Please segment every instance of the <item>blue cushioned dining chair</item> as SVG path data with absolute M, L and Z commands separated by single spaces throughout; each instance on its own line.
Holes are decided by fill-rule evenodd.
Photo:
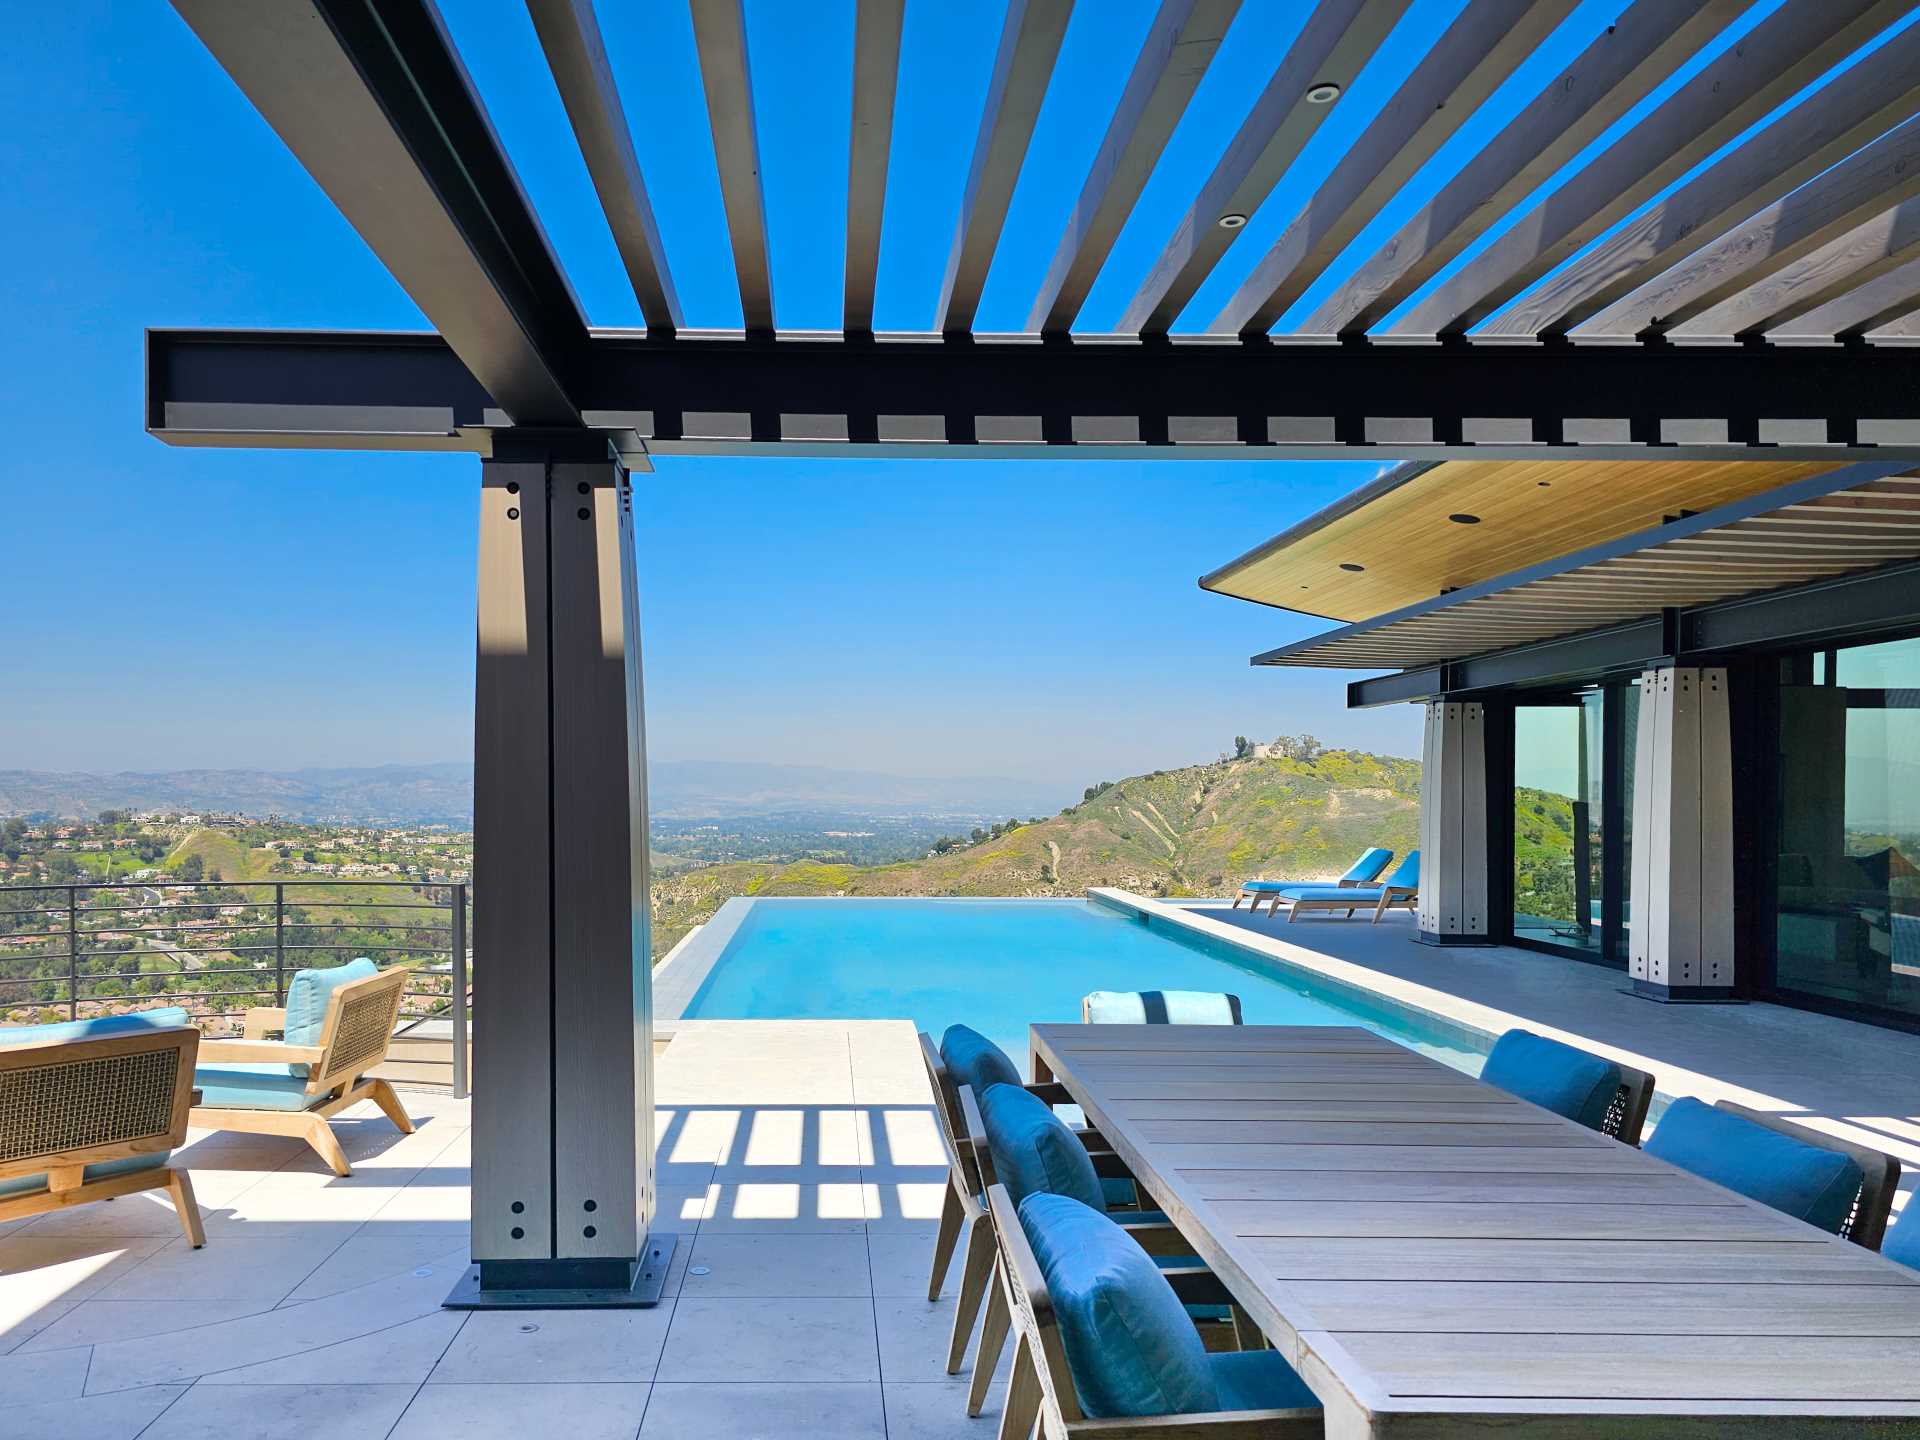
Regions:
M 1393 850 L 1383 847 L 1372 847 L 1364 852 L 1352 866 L 1333 883 L 1339 887 L 1349 887 L 1369 884 L 1376 880 L 1393 858 Z M 1230 908 L 1237 910 L 1242 899 L 1250 899 L 1249 914 L 1257 913 L 1262 900 L 1270 900 L 1269 913 L 1276 911 L 1283 890 L 1311 882 L 1263 879 L 1253 879 L 1243 883 Z
M 1491 1049 L 1479 1078 L 1486 1083 L 1630 1145 L 1638 1145 L 1653 1091 L 1652 1075 L 1520 1028 L 1505 1032 Z
M 1243 1023 L 1241 998 L 1230 993 L 1173 990 L 1169 991 L 1123 992 L 1095 991 L 1083 997 L 1082 1008 L 1083 1022 L 1093 1024 L 1168 1024 L 1239 1025 Z
M 1713 1106 L 1686 1096 L 1669 1105 L 1643 1150 L 1673 1165 L 1870 1249 L 1880 1249 L 1900 1172 L 1899 1162 L 1889 1155 L 1724 1100 Z
M 1048 1440 L 1117 1440 L 1124 1436 L 1165 1440 L 1212 1435 L 1300 1440 L 1325 1434 L 1321 1404 L 1278 1351 L 1208 1352 L 1168 1279 L 1111 1219 L 1071 1197 L 1035 1192 L 1016 1205 L 1006 1186 L 993 1184 L 987 1198 L 1000 1244 L 1004 1291 L 1019 1331 L 1001 1436 L 1026 1436 L 1037 1421 Z
M 1907 1209 L 1902 1212 L 1899 1222 L 1892 1224 L 1885 1234 L 1880 1250 L 1883 1256 L 1911 1269 L 1920 1270 L 1920 1204 L 1910 1201 Z

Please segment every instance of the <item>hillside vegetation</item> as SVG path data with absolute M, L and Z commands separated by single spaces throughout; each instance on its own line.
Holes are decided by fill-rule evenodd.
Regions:
M 1401 854 L 1417 845 L 1419 761 L 1337 749 L 1305 759 L 1276 757 L 1226 760 L 1120 780 L 1049 820 L 1017 827 L 1000 837 L 922 860 L 884 866 L 730 863 L 653 877 L 654 949 L 659 956 L 732 896 L 893 895 L 1025 896 L 1076 895 L 1097 884 L 1168 896 L 1232 894 L 1242 879 L 1263 875 L 1308 880 L 1339 875 L 1361 850 L 1378 843 Z

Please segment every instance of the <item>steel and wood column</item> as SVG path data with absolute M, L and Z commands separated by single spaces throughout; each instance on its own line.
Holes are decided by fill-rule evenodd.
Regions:
M 1727 673 L 1724 668 L 1674 666 L 1642 672 L 1635 748 L 1630 892 L 1629 973 L 1635 992 L 1660 1000 L 1727 1000 L 1735 990 L 1733 797 Z
M 544 436 L 502 438 L 482 468 L 475 738 L 474 968 L 476 972 L 472 1268 L 450 1305 L 642 1304 L 653 1272 L 663 1273 L 672 1242 L 647 1238 L 654 1204 L 650 933 L 643 716 L 630 482 L 604 438 L 581 432 L 550 432 Z
M 1488 945 L 1489 847 L 1484 707 L 1478 702 L 1438 701 L 1426 705 L 1420 820 L 1421 870 L 1418 909 L 1418 940 L 1435 945 Z

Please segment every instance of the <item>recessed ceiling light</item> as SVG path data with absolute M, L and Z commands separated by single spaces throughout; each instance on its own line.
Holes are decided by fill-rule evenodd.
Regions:
M 1341 570 L 1353 573 L 1362 573 L 1366 569 L 1363 565 L 1343 562 L 1338 566 Z
M 1323 105 L 1332 103 L 1341 93 L 1341 88 L 1338 84 L 1324 82 L 1315 85 L 1306 92 L 1305 98 L 1310 104 Z
M 1246 225 L 1248 216 L 1238 213 L 1231 213 L 1220 216 L 1216 223 L 1220 229 L 1235 230 Z
M 1472 525 L 1480 523 L 1481 517 L 1468 513 L 1453 513 L 1447 517 L 1451 522 L 1464 525 Z

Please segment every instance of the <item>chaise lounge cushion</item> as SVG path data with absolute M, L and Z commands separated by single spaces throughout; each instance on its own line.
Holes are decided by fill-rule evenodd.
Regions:
M 1233 1025 L 1242 1023 L 1240 997 L 1225 993 L 1171 990 L 1165 991 L 1131 992 L 1094 991 L 1085 997 L 1084 1005 L 1087 1022 L 1097 1024 L 1196 1024 Z
M 1595 1130 L 1601 1129 L 1624 1076 L 1616 1063 L 1523 1029 L 1513 1029 L 1502 1035 L 1489 1053 L 1480 1077 L 1487 1083 Z
M 228 1062 L 220 1066 L 196 1066 L 195 1084 L 202 1092 L 201 1105 L 208 1108 L 228 1108 L 295 1112 L 306 1109 L 311 1102 L 325 1097 L 306 1095 L 307 1076 L 293 1073 L 296 1067 L 285 1064 Z
M 326 1015 L 334 992 L 346 984 L 378 975 L 378 969 L 370 959 L 360 956 L 344 965 L 322 969 L 301 969 L 288 984 L 283 1035 L 286 1043 L 299 1046 L 316 1046 L 321 1043 Z M 300 1064 L 293 1067 L 293 1073 L 303 1079 L 307 1076 L 308 1066 Z
M 978 1098 L 996 1175 L 1017 1203 L 1034 1194 L 1045 1193 L 1068 1196 L 1099 1212 L 1108 1204 L 1100 1180 L 1082 1141 L 1041 1101 L 1018 1084 L 993 1084 Z
M 1044 1278 L 1058 1319 L 1069 1367 L 1083 1411 L 1098 1418 L 1209 1412 L 1220 1408 L 1217 1384 L 1203 1343 L 1174 1292 L 1150 1258 L 1105 1216 L 1068 1196 L 1036 1193 L 1019 1202 L 1019 1217 Z
M 940 1047 L 942 1059 L 957 1086 L 970 1086 L 979 1098 L 994 1084 L 1022 1085 L 1019 1070 L 1003 1050 L 978 1032 L 964 1025 L 952 1025 L 944 1032 Z
M 177 1007 L 165 1007 L 147 1011 L 46 1024 L 0 1028 L 0 1047 L 38 1043 L 63 1043 L 135 1033 L 142 1030 L 182 1027 L 190 1023 L 186 1009 Z M 86 1165 L 84 1175 L 87 1182 L 160 1167 L 167 1164 L 171 1151 L 165 1150 Z M 0 1198 L 41 1190 L 46 1187 L 47 1177 L 43 1172 L 0 1179 Z
M 1863 1180 L 1861 1168 L 1851 1157 L 1805 1143 L 1688 1096 L 1670 1104 L 1644 1148 L 1647 1153 L 1834 1234 L 1838 1234 L 1849 1216 Z

